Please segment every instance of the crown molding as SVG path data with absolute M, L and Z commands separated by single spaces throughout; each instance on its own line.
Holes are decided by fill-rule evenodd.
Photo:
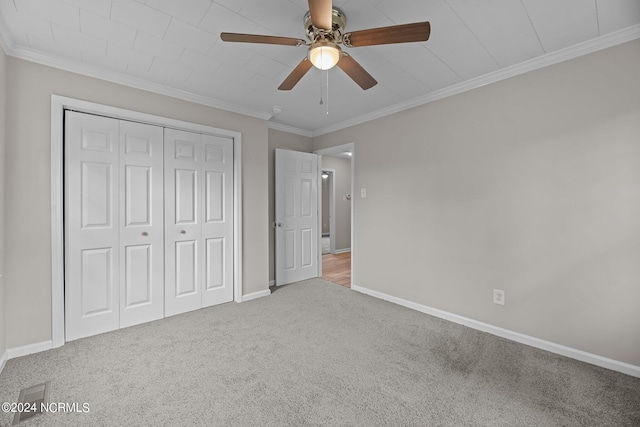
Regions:
M 316 137 L 390 115 L 405 110 L 426 104 L 503 80 L 582 56 L 640 38 L 640 23 L 639 24 L 586 41 L 567 48 L 546 54 L 521 63 L 498 70 L 422 96 L 345 121 L 317 129 L 311 132 L 312 137 Z
M 285 132 L 313 138 L 380 118 L 405 110 L 416 107 L 526 73 L 582 56 L 640 38 L 640 24 L 625 28 L 564 49 L 546 54 L 532 59 L 440 90 L 360 116 L 331 125 L 313 130 L 303 129 L 271 121 L 273 113 L 249 109 L 241 106 L 188 92 L 133 77 L 68 60 L 62 60 L 25 48 L 15 46 L 0 15 L 0 43 L 7 55 L 56 68 L 171 97 L 267 121 L 268 128 Z
M 8 50 L 7 55 L 63 70 L 107 81 L 114 83 L 179 99 L 215 108 L 264 120 L 268 120 L 272 117 L 272 113 L 248 109 L 231 103 L 173 88 L 134 77 L 129 76 L 66 59 L 62 60 L 27 48 L 20 47 Z
M 284 132 L 298 135 L 307 137 L 311 137 L 315 136 L 313 132 L 308 130 L 302 129 L 295 127 L 275 122 L 269 120 L 267 124 L 269 129 L 272 129 Z
M 0 15 L 0 46 L 8 56 L 9 53 L 10 55 L 10 51 L 13 44 L 13 40 L 9 32 L 8 32 L 6 24 L 2 15 Z

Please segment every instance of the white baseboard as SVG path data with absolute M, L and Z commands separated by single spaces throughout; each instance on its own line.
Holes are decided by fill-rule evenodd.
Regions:
M 53 348 L 53 344 L 51 340 L 46 341 L 42 342 L 9 349 L 7 351 L 9 360 L 11 359 L 27 355 L 44 351 L 49 350 Z
M 5 351 L 3 355 L 0 358 L 0 374 L 1 374 L 5 366 L 8 359 L 9 359 L 9 355 L 7 351 Z
M 339 254 L 344 253 L 351 252 L 351 248 L 345 248 L 347 249 L 343 249 L 335 250 L 335 254 Z
M 253 300 L 259 298 L 263 297 L 268 296 L 272 293 L 271 292 L 268 288 L 267 290 L 256 292 L 242 296 L 242 302 L 245 302 Z
M 406 300 L 383 293 L 358 286 L 352 285 L 351 289 L 390 302 L 427 314 L 498 336 L 517 342 L 564 356 L 635 377 L 640 378 L 640 366 L 630 364 L 583 351 L 516 332 L 441 310 Z

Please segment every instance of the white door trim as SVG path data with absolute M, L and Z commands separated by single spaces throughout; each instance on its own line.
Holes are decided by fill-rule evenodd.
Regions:
M 52 348 L 60 347 L 65 344 L 64 321 L 64 232 L 63 211 L 64 203 L 63 180 L 63 158 L 64 109 L 69 109 L 94 114 L 188 131 L 229 137 L 233 138 L 234 144 L 234 302 L 242 302 L 242 213 L 241 132 L 232 131 L 119 108 L 56 95 L 52 95 L 51 102 L 51 248 L 52 252 L 51 263 L 52 282 L 51 286 L 52 310 L 51 314 L 52 332 Z
M 353 287 L 356 282 L 355 279 L 355 273 L 353 268 L 355 248 L 355 241 L 354 236 L 355 224 L 354 217 L 355 219 L 354 204 L 355 194 L 354 190 L 355 186 L 355 158 L 356 154 L 355 149 L 355 143 L 348 143 L 323 149 L 315 150 L 314 153 L 321 156 L 326 155 L 332 155 L 344 153 L 348 151 L 352 152 L 351 159 L 351 195 L 352 195 L 350 203 L 351 209 L 351 286 Z M 320 252 L 319 259 L 319 265 L 322 266 L 322 255 Z M 318 200 L 321 204 L 321 199 Z M 321 226 L 320 228 L 320 235 L 321 233 Z

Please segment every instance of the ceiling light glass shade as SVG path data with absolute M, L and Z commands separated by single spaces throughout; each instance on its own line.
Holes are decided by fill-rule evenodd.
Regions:
M 341 49 L 335 44 L 327 42 L 319 43 L 312 46 L 309 51 L 309 59 L 315 67 L 321 70 L 328 70 L 335 66 L 339 61 L 341 53 Z

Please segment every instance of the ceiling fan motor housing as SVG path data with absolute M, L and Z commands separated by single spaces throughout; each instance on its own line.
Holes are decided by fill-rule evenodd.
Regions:
M 313 43 L 317 41 L 321 41 L 322 39 L 336 43 L 341 43 L 346 25 L 346 17 L 340 10 L 333 8 L 332 11 L 332 27 L 331 31 L 315 27 L 312 22 L 310 12 L 307 12 L 304 17 L 304 24 L 306 37 Z

